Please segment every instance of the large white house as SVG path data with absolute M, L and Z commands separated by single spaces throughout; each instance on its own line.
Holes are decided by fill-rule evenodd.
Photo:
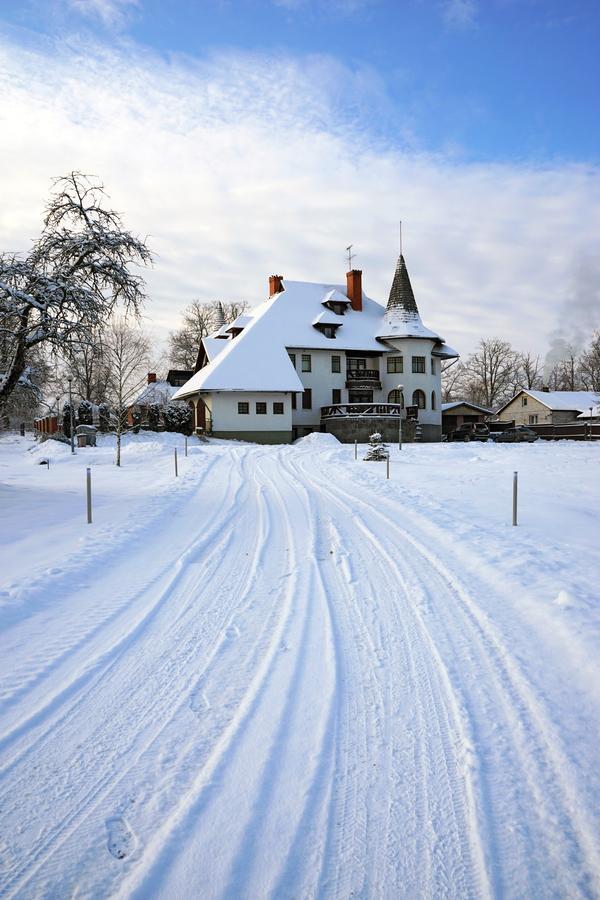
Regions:
M 398 435 L 399 419 L 418 419 L 423 440 L 436 441 L 441 439 L 441 361 L 459 356 L 439 335 L 425 327 L 419 314 L 403 256 L 398 261 L 386 307 L 363 294 L 361 270 L 348 271 L 345 285 L 288 281 L 276 275 L 269 278 L 270 296 L 262 304 L 202 341 L 195 374 L 173 396 L 193 402 L 197 428 L 215 436 L 271 443 L 289 442 L 314 431 L 329 431 L 342 440 L 365 440 L 376 429 L 389 441 Z

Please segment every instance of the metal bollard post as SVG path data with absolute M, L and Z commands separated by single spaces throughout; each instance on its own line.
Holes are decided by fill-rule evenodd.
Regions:
M 513 518 L 512 525 L 517 527 L 517 514 L 518 492 L 518 473 L 516 470 L 513 475 Z
M 177 452 L 177 448 L 174 448 L 174 459 L 175 477 L 178 477 L 178 465 Z
M 355 452 L 354 457 L 356 461 L 357 459 L 357 439 L 355 439 Z
M 92 502 L 91 479 L 91 468 L 88 467 L 86 470 L 86 483 L 87 505 L 87 523 L 90 524 L 92 523 Z
M 185 455 L 187 458 L 188 454 L 188 438 L 186 435 L 184 440 L 185 442 Z
M 390 473 L 390 458 L 388 454 L 387 458 L 386 463 L 387 461 L 387 478 L 389 481 Z
M 400 418 L 399 423 L 399 429 L 398 448 L 400 452 L 402 449 L 402 421 Z

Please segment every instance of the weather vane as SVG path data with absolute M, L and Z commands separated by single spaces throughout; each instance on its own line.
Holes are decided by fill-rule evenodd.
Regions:
M 350 244 L 346 249 L 348 256 L 348 270 L 351 271 L 352 269 L 352 261 L 355 257 L 356 255 L 351 252 L 353 245 L 354 244 Z

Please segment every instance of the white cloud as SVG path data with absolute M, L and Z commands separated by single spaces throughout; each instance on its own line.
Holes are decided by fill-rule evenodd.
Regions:
M 106 26 L 111 27 L 119 27 L 125 24 L 129 15 L 134 8 L 139 6 L 139 0 L 67 0 L 68 6 L 74 11 L 87 17 L 99 20 Z
M 482 335 L 499 334 L 519 347 L 545 351 L 547 337 L 561 318 L 579 262 L 593 248 L 600 227 L 599 172 L 581 166 L 471 165 L 382 146 L 370 138 L 371 112 L 387 102 L 380 84 L 365 73 L 352 73 L 331 60 L 229 55 L 202 62 L 180 59 L 168 62 L 128 44 L 119 53 L 96 46 L 58 46 L 53 53 L 0 45 L 0 248 L 25 249 L 38 230 L 51 178 L 74 168 L 100 175 L 129 228 L 149 237 L 157 262 L 147 278 L 152 299 L 147 308 L 148 321 L 157 334 L 177 326 L 180 312 L 193 297 L 261 300 L 271 272 L 306 280 L 344 281 L 344 247 L 353 242 L 368 294 L 385 302 L 395 265 L 398 219 L 403 218 L 405 253 L 424 320 L 466 354 Z M 351 110 L 340 98 L 353 95 Z
M 443 7 L 443 15 L 446 22 L 453 27 L 464 28 L 474 25 L 478 10 L 478 3 L 474 0 L 444 0 Z

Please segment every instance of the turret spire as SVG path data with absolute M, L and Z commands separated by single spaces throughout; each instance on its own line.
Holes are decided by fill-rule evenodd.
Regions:
M 399 257 L 390 291 L 386 312 L 387 316 L 394 313 L 400 318 L 404 318 L 406 314 L 410 317 L 419 315 L 418 309 L 402 252 Z

